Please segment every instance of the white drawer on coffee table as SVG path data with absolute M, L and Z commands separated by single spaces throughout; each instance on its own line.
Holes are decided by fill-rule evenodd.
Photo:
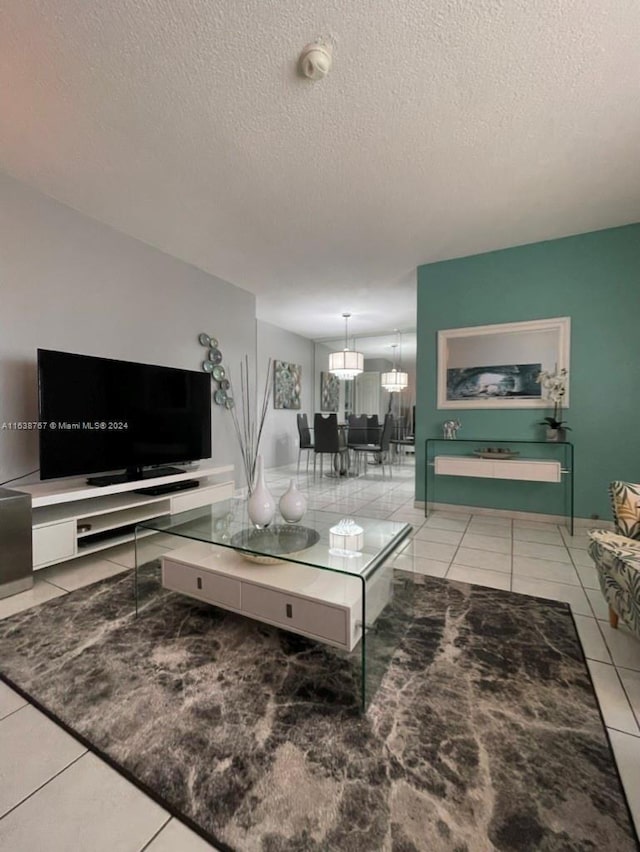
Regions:
M 249 615 L 280 625 L 284 628 L 301 632 L 309 636 L 314 636 L 343 646 L 347 645 L 347 611 L 336 607 L 248 583 L 243 583 L 242 595 L 243 611 Z
M 162 583 L 165 588 L 185 594 L 213 604 L 240 610 L 242 595 L 241 581 L 197 568 L 174 562 L 165 557 L 162 562 Z

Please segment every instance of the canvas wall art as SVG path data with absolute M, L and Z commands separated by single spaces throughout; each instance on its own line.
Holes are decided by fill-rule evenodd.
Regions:
M 299 410 L 301 407 L 301 376 L 302 366 L 293 363 L 275 360 L 274 365 L 274 409 L 282 409 Z
M 541 386 L 536 380 L 542 368 L 541 362 L 533 364 L 521 364 L 478 366 L 463 368 L 447 368 L 447 400 L 492 399 L 541 399 Z
M 540 371 L 569 370 L 571 321 L 569 317 L 556 317 L 545 319 L 438 330 L 437 393 L 437 409 L 506 409 L 545 408 L 548 404 L 544 389 L 536 381 Z M 569 406 L 569 387 L 567 391 L 565 409 Z
M 321 374 L 321 401 L 320 410 L 326 412 L 337 412 L 339 407 L 340 380 L 335 374 L 323 371 Z

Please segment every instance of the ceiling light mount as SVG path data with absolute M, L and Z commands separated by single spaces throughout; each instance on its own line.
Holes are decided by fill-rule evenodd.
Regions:
M 327 76 L 332 66 L 332 48 L 331 44 L 321 40 L 305 45 L 299 57 L 299 68 L 302 75 L 312 80 L 320 80 Z
M 344 350 L 338 352 L 334 352 L 329 355 L 329 371 L 342 380 L 349 380 L 354 378 L 364 371 L 364 354 L 348 349 L 348 323 L 351 313 L 343 313 L 342 315 L 345 320 L 345 345 Z

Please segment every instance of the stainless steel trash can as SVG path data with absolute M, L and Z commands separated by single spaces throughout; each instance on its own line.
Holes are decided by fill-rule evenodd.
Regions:
M 28 589 L 33 586 L 31 495 L 25 493 L 0 487 L 0 599 Z

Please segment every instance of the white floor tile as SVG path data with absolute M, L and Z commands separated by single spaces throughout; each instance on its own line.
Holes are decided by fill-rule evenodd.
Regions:
M 592 568 L 594 567 L 594 562 L 587 551 L 582 549 L 570 548 L 569 552 L 573 561 L 576 566 L 580 566 Z
M 417 512 L 413 512 L 405 510 L 398 510 L 389 515 L 389 520 L 405 522 L 412 524 L 421 525 L 425 522 L 424 515 Z
M 588 660 L 588 665 L 596 693 L 607 727 L 614 728 L 636 736 L 640 735 L 640 730 L 615 668 L 604 663 Z
M 593 617 L 574 614 L 574 618 L 579 636 L 585 656 L 590 659 L 610 664 L 611 658 L 608 651 L 597 620 Z
M 458 565 L 452 565 L 446 575 L 447 579 L 476 585 L 505 590 L 509 591 L 511 578 L 510 574 L 501 572 Z
M 580 582 L 578 576 L 574 567 L 568 563 L 558 562 L 553 562 L 549 560 L 520 556 L 513 556 L 513 570 L 514 576 L 519 576 L 564 583 L 579 586 Z
M 394 509 L 378 508 L 370 504 L 363 507 L 358 513 L 360 517 L 368 518 L 385 519 L 389 517 L 392 513 Z
M 129 568 L 135 568 L 135 550 L 133 544 L 124 544 L 110 549 L 104 553 L 104 558 L 119 565 Z M 143 541 L 138 545 L 139 554 L 139 558 L 143 563 L 158 558 L 167 552 L 168 548 L 147 542 Z
M 210 852 L 216 848 L 203 839 L 177 820 L 173 818 L 151 843 L 146 847 L 145 852 Z
M 544 530 L 516 527 L 514 527 L 513 536 L 514 540 L 549 544 L 564 547 L 564 542 L 560 533 L 556 530 Z
M 66 594 L 66 592 L 39 578 L 37 572 L 34 577 L 34 586 L 28 590 L 0 600 L 0 619 L 7 617 L 62 595 Z
M 608 605 L 601 591 L 586 588 L 585 591 L 591 606 L 594 616 L 599 619 L 608 621 L 609 617 L 609 610 Z
M 548 544 L 529 542 L 514 540 L 513 545 L 513 551 L 514 555 L 547 559 L 558 562 L 565 562 L 571 564 L 571 560 L 567 550 L 564 546 L 556 546 Z
M 596 568 L 592 566 L 588 567 L 576 565 L 576 570 L 582 584 L 585 588 L 599 591 L 600 587 L 598 577 L 598 573 Z
M 438 509 L 432 512 L 432 517 L 447 518 L 455 520 L 470 521 L 472 517 L 471 513 L 461 510 L 456 512 L 452 507 L 446 510 Z
M 618 673 L 636 718 L 637 723 L 640 727 L 640 672 L 619 668 Z
M 67 591 L 71 591 L 109 577 L 127 570 L 123 566 L 110 561 L 101 556 L 100 558 L 92 557 L 86 557 L 62 563 L 42 569 L 43 579 Z
M 449 567 L 449 563 L 438 561 L 434 559 L 428 559 L 416 557 L 413 562 L 413 569 L 415 573 L 437 577 L 444 577 Z
M 413 545 L 413 555 L 417 557 L 431 559 L 444 562 L 451 562 L 457 549 L 455 545 L 426 541 L 414 538 L 412 543 Z
M 512 518 L 489 514 L 475 513 L 472 516 L 472 522 L 476 522 L 488 525 L 494 527 L 503 527 L 511 530 L 512 524 Z
M 133 852 L 142 848 L 169 818 L 169 814 L 122 777 L 92 754 L 86 754 L 0 821 L 0 848 L 18 852 L 35 852 L 42 849 L 49 852 Z
M 0 722 L 0 810 L 0 816 L 7 812 L 79 757 L 86 749 L 74 739 L 32 706 L 28 704 Z M 0 839 L 2 836 L 2 821 L 0 821 Z M 0 842 L 0 848 L 11 849 Z
M 637 832 L 640 836 L 640 739 L 621 732 L 610 730 L 609 735 L 620 774 Z
M 501 525 L 489 524 L 482 521 L 478 521 L 475 516 L 468 525 L 467 532 L 470 533 L 484 535 L 511 540 L 511 526 Z
M 546 531 L 558 531 L 558 523 L 551 521 L 546 522 L 544 521 L 532 521 L 520 518 L 514 518 L 513 524 L 514 526 L 514 533 L 516 529 L 520 530 L 524 529 Z
M 591 610 L 585 594 L 581 587 L 565 584 L 534 579 L 529 579 L 514 575 L 512 587 L 512 591 L 538 597 L 561 601 L 569 603 L 574 613 L 591 616 Z
M 464 547 L 460 547 L 455 555 L 454 562 L 457 565 L 510 574 L 511 570 L 511 557 L 507 554 L 497 553 L 485 550 L 480 550 Z
M 602 631 L 609 650 L 615 665 L 634 670 L 640 671 L 640 639 L 635 636 L 620 622 L 618 628 L 614 629 L 608 623 L 602 625 Z
M 462 540 L 462 546 L 479 550 L 486 550 L 494 553 L 511 554 L 511 539 L 471 533 L 467 532 Z
M 586 550 L 590 542 L 588 535 L 583 533 L 577 533 L 572 536 L 569 534 L 568 530 L 561 528 L 561 534 L 566 545 L 572 549 L 577 549 Z
M 0 682 L 0 720 L 12 713 L 27 703 L 21 696 L 3 682 Z
M 460 532 L 464 532 L 467 526 L 468 521 L 433 514 L 428 517 L 424 526 Z
M 416 530 L 414 537 L 421 540 L 449 544 L 457 546 L 462 539 L 463 534 L 459 532 L 431 527 L 424 525 L 417 531 Z

